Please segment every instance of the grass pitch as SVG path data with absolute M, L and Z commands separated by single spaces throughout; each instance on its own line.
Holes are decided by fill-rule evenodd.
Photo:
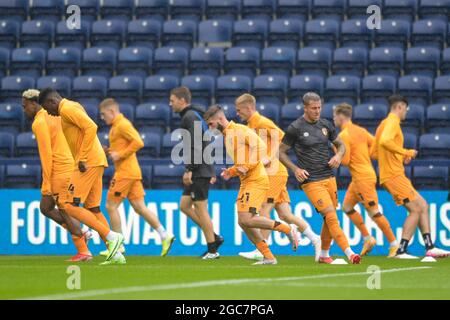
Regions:
M 308 299 L 450 299 L 450 258 L 440 260 L 436 263 L 422 263 L 418 260 L 394 260 L 383 257 L 364 257 L 362 265 L 319 265 L 313 262 L 313 257 L 278 256 L 278 266 L 252 266 L 250 261 L 237 257 L 223 257 L 214 261 L 206 261 L 193 257 L 155 257 L 129 256 L 127 266 L 98 266 L 103 259 L 97 256 L 92 262 L 76 264 L 80 267 L 80 290 L 68 290 L 67 282 L 74 283 L 68 272 L 68 266 L 75 265 L 63 261 L 69 257 L 57 256 L 0 256 L 0 299 L 171 299 Z M 371 264 L 377 266 L 381 269 L 380 284 L 381 288 L 369 290 L 367 284 L 370 274 L 366 271 Z

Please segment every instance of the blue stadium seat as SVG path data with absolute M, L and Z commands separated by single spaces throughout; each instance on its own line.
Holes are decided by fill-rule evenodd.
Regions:
M 366 19 L 353 19 L 342 22 L 341 28 L 340 39 L 340 43 L 341 47 L 361 47 L 367 49 L 371 47 L 373 36 L 372 30 L 368 29 L 366 23 Z
M 379 124 L 386 116 L 388 112 L 386 105 L 382 104 L 371 104 L 361 104 L 354 107 L 353 114 L 353 119 L 355 123 L 364 127 L 371 131 L 370 129 L 374 130 Z
M 419 136 L 421 129 L 424 127 L 425 110 L 424 106 L 419 104 L 408 104 L 407 110 L 408 110 L 406 117 L 406 119 L 402 121 L 402 128 L 404 132 L 412 133 Z
M 173 0 L 170 4 L 170 14 L 172 19 L 179 19 L 192 20 L 198 22 L 202 17 L 204 10 L 204 0 Z
M 406 58 L 404 68 L 406 74 L 422 75 L 431 77 L 435 77 L 439 68 L 441 51 L 439 49 L 431 47 L 411 47 L 406 52 Z
M 179 133 L 180 132 L 171 132 L 163 135 L 162 141 L 161 154 L 162 157 L 170 157 L 173 147 L 181 141 L 182 137 Z M 172 136 L 173 133 L 173 138 Z
M 171 111 L 171 115 L 170 128 L 168 128 L 172 131 L 177 129 L 180 128 L 181 120 L 180 114 L 175 112 L 174 112 L 173 108 Z
M 23 164 L 21 165 L 6 165 L 6 171 L 4 181 L 4 185 L 6 188 L 25 189 L 31 189 L 40 188 L 41 176 L 40 169 L 40 165 L 29 165 Z
M 207 75 L 211 76 L 216 77 L 220 76 L 223 64 L 224 58 L 224 52 L 222 48 L 199 47 L 191 50 L 189 64 L 188 68 L 189 74 L 196 75 Z
M 450 132 L 450 104 L 433 104 L 435 105 L 430 105 L 427 109 L 426 123 L 427 131 L 431 133 L 446 133 Z
M 352 105 L 356 103 L 360 90 L 360 78 L 353 76 L 331 76 L 326 79 L 325 94 L 325 100 L 328 102 L 346 102 Z
M 298 49 L 302 40 L 304 32 L 304 24 L 302 20 L 290 19 L 279 19 L 271 22 L 269 28 L 268 42 L 269 46 L 288 47 L 295 49 Z
M 350 19 L 367 19 L 368 15 L 367 10 L 369 6 L 374 5 L 378 6 L 382 11 L 383 5 L 383 1 L 381 0 L 348 0 L 347 8 L 346 9 L 347 17 Z
M 334 110 L 339 102 L 335 102 L 337 103 L 324 103 L 322 106 L 321 117 L 326 119 L 330 121 L 333 121 L 333 116 Z
M 127 35 L 126 40 L 127 46 L 142 47 L 146 47 L 151 49 L 158 48 L 159 40 L 161 36 L 162 26 L 159 21 L 151 20 L 134 20 L 129 22 L 127 31 Z
M 19 39 L 21 26 L 17 21 L 7 20 L 1 20 L 0 23 L 0 46 L 4 48 L 10 49 L 14 49 L 16 46 L 17 40 Z
M 6 75 L 9 68 L 10 60 L 10 51 L 9 49 L 0 47 L 0 77 L 4 77 Z
M 259 103 L 259 100 L 258 103 L 256 107 L 256 110 L 262 115 L 270 119 L 276 124 L 278 124 L 280 120 L 280 109 L 279 105 L 271 103 Z
M 241 0 L 229 0 L 225 1 L 221 0 L 206 0 L 205 12 L 207 19 L 221 19 L 225 20 L 234 21 L 238 18 L 241 8 Z
M 434 79 L 433 97 L 433 101 L 436 103 L 450 103 L 450 76 L 440 76 Z
M 112 97 L 120 103 L 128 103 L 136 105 L 140 103 L 142 95 L 143 87 L 143 81 L 141 77 L 135 76 L 129 76 L 124 75 L 120 76 L 116 76 L 109 79 L 108 96 Z
M 51 21 L 35 20 L 23 22 L 21 31 L 20 42 L 20 46 L 22 47 L 41 48 L 46 50 L 51 47 L 54 39 L 55 29 L 55 24 Z
M 404 148 L 407 149 L 413 149 L 417 150 L 418 138 L 418 137 L 416 134 L 404 132 L 403 134 L 404 136 Z
M 24 114 L 22 108 L 19 104 L 6 103 L 2 103 L 0 106 L 0 132 L 7 132 L 11 133 L 16 134 L 23 129 L 24 125 Z
M 48 51 L 47 56 L 46 73 L 47 75 L 60 76 L 77 77 L 81 62 L 81 53 L 79 49 L 75 48 L 57 47 L 58 48 L 53 48 Z
M 250 19 L 246 20 L 240 20 L 235 22 L 233 30 L 233 46 L 238 47 L 252 47 L 256 48 L 261 49 L 263 48 L 268 34 L 268 23 L 263 20 L 255 20 Z
M 10 77 L 5 77 L 1 80 L 1 84 L 0 97 L 2 101 L 7 102 L 12 102 L 16 103 L 20 101 L 23 91 L 34 87 L 35 83 L 35 79 L 30 77 L 24 76 L 8 76 Z
M 432 47 L 442 50 L 445 42 L 447 29 L 447 23 L 443 21 L 439 20 L 421 20 L 414 22 L 411 37 L 411 43 L 413 46 Z
M 246 76 L 242 76 L 226 75 L 227 76 L 222 76 L 217 79 L 216 96 L 216 103 L 227 103 L 234 104 L 236 97 L 243 94 L 251 91 L 252 83 L 252 79 Z
M 45 66 L 46 52 L 44 49 L 38 48 L 19 48 L 12 51 L 10 67 L 10 74 L 13 75 L 23 76 L 27 76 L 35 78 L 41 76 Z
M 145 79 L 144 86 L 143 97 L 143 101 L 148 102 L 161 103 L 165 103 L 167 104 L 169 100 L 170 90 L 178 86 L 180 82 L 179 78 L 174 76 L 150 76 Z
M 368 53 L 365 48 L 339 48 L 335 50 L 333 56 L 333 60 L 331 68 L 332 73 L 338 75 L 352 75 L 360 77 L 364 75 L 367 64 L 368 58 Z
M 312 17 L 315 19 L 328 19 L 341 20 L 345 13 L 346 1 L 342 0 L 312 0 L 311 11 Z
M 172 20 L 164 22 L 163 27 L 163 32 L 161 40 L 163 46 L 180 47 L 190 50 L 193 47 L 193 43 L 197 41 L 197 26 L 196 22 L 189 20 Z
M 8 0 L 0 2 L 0 19 L 5 20 L 17 21 L 21 22 L 27 19 L 28 10 L 28 6 L 29 0 Z
M 413 181 L 414 185 L 417 189 L 424 190 L 448 190 L 449 186 L 449 168 L 430 165 L 431 166 L 415 166 L 413 172 Z
M 313 75 L 298 75 L 290 78 L 290 83 L 288 95 L 288 100 L 292 102 L 296 102 L 301 101 L 302 97 L 305 93 L 310 91 L 315 92 L 321 96 L 323 95 L 324 89 L 324 80 L 322 77 Z
M 117 53 L 115 49 L 108 47 L 91 47 L 83 51 L 83 55 L 81 68 L 81 72 L 83 75 L 87 75 L 107 77 L 111 77 L 116 67 Z
M 447 22 L 450 15 L 450 0 L 435 1 L 437 0 L 420 0 L 420 5 L 418 9 L 418 14 L 420 19 L 439 19 L 443 21 Z
M 153 63 L 153 53 L 151 49 L 142 47 L 128 47 L 120 50 L 118 55 L 117 70 L 117 74 L 122 75 L 127 75 L 138 76 L 144 78 L 148 76 L 151 72 Z
M 97 132 L 97 136 L 102 146 L 106 146 L 108 147 L 110 146 L 109 137 L 109 130 L 107 131 L 108 130 L 102 131 L 104 130 Z M 112 167 L 111 165 L 110 167 Z
M 77 5 L 82 13 L 81 17 L 82 23 L 85 22 L 92 22 L 96 20 L 97 20 L 97 16 L 99 11 L 99 1 L 85 0 L 66 0 L 67 4 L 67 8 L 68 7 L 72 5 Z
M 141 167 L 142 177 L 142 181 L 145 189 L 150 189 L 152 185 L 153 175 L 153 166 L 149 165 L 142 165 Z
M 362 83 L 361 98 L 362 102 L 369 103 L 367 102 L 376 103 L 387 103 L 387 97 L 393 94 L 396 90 L 397 80 L 395 77 L 387 75 L 370 75 L 363 78 Z
M 431 99 L 432 91 L 432 84 L 433 82 L 431 78 L 424 76 L 416 76 L 411 75 L 407 76 L 399 77 L 398 84 L 398 89 L 399 93 L 407 97 L 409 103 L 415 103 L 424 105 L 428 105 Z
M 311 4 L 311 0 L 278 0 L 276 11 L 277 18 L 307 20 L 309 15 Z
M 200 75 L 192 75 L 183 77 L 181 81 L 181 85 L 189 88 L 192 94 L 192 104 L 199 104 L 205 106 L 209 106 L 212 102 L 212 98 L 214 97 L 215 89 L 215 78 L 210 76 Z
M 446 133 L 441 134 L 435 133 L 431 133 L 427 134 L 420 135 L 419 142 L 419 157 L 422 159 L 449 159 L 450 155 L 450 134 Z
M 135 117 L 134 112 L 135 114 L 135 105 L 130 104 L 126 103 L 120 103 L 120 112 L 129 120 L 133 123 L 134 123 L 134 119 Z
M 376 29 L 374 32 L 374 42 L 377 48 L 386 47 L 390 48 L 394 47 L 403 49 L 406 49 L 407 45 L 411 35 L 411 25 L 408 21 L 395 19 L 391 20 L 387 19 L 385 20 L 381 20 L 380 29 Z
M 185 48 L 175 47 L 162 47 L 155 50 L 154 61 L 154 70 L 155 74 L 160 75 L 171 75 L 181 77 L 184 75 L 187 66 L 189 53 Z
M 100 120 L 99 113 L 98 103 L 94 103 L 87 101 L 79 100 L 81 101 L 78 101 L 84 108 L 89 117 L 96 123 L 101 122 L 103 123 L 103 121 L 98 121 Z
M 301 116 L 302 116 L 304 112 L 303 108 L 303 104 L 299 103 L 296 103 L 292 102 L 294 103 L 289 103 L 281 107 L 281 122 L 280 122 L 282 129 L 287 129 L 290 124 Z
M 352 179 L 351 174 L 348 167 L 344 166 L 340 166 L 338 172 L 339 172 L 338 175 L 337 184 L 339 189 L 341 189 L 346 190 L 351 182 Z
M 134 6 L 135 0 L 102 0 L 100 3 L 100 14 L 102 19 L 117 20 L 122 20 L 127 22 L 132 19 L 134 11 Z
M 141 104 L 136 107 L 136 111 L 135 124 L 140 130 L 144 131 L 143 127 L 160 127 L 165 131 L 170 124 L 171 108 L 167 104 L 163 104 L 145 103 L 146 104 Z
M 415 18 L 417 11 L 418 4 L 419 0 L 384 0 L 384 6 L 383 17 L 386 19 L 390 19 L 405 20 L 411 23 Z
M 8 158 L 13 156 L 14 144 L 14 135 L 10 133 L 0 131 L 0 158 L 4 157 L 8 157 Z M 0 120 L 2 116 L 0 112 Z
M 55 89 L 56 90 L 64 97 L 70 97 L 71 95 L 71 78 L 70 78 L 66 76 L 43 76 L 45 77 L 40 77 L 37 81 L 37 89 L 41 90 L 42 89 L 50 87 Z
M 299 50 L 297 59 L 296 70 L 297 74 L 318 75 L 324 77 L 328 76 L 331 64 L 332 52 L 329 48 L 313 47 L 306 47 Z
M 443 75 L 450 75 L 450 48 L 446 48 L 446 49 L 442 51 L 442 55 L 441 68 L 440 68 L 442 76 Z
M 182 180 L 182 176 L 184 171 L 184 166 L 169 164 L 167 165 L 154 165 L 153 170 L 153 180 L 152 185 L 154 189 L 165 189 L 169 190 L 174 189 L 179 189 L 183 188 Z
M 387 75 L 397 77 L 399 76 L 403 68 L 404 60 L 404 54 L 402 49 L 394 47 L 390 48 L 384 47 L 386 48 L 374 48 L 370 51 L 369 56 L 368 73 L 374 75 Z
M 136 18 L 139 19 L 155 20 L 161 22 L 167 19 L 168 15 L 169 7 L 167 0 L 140 0 L 136 2 L 135 10 Z
M 109 47 L 117 50 L 121 48 L 123 43 L 125 39 L 125 35 L 127 27 L 127 23 L 125 21 L 117 20 L 101 20 L 95 21 L 92 25 L 92 30 L 90 38 L 90 42 L 92 47 L 96 46 L 99 47 Z
M 31 19 L 34 20 L 51 21 L 55 23 L 61 20 L 62 15 L 65 14 L 64 6 L 64 2 L 59 0 L 34 0 L 30 1 L 29 14 Z
M 107 86 L 107 82 L 106 78 L 97 76 L 80 76 L 73 79 L 72 95 L 72 99 L 77 101 L 90 102 L 96 104 L 98 104 L 102 99 L 106 97 Z
M 243 19 L 260 19 L 265 20 L 269 22 L 271 21 L 274 13 L 274 7 L 275 1 L 269 0 L 243 0 L 242 3 L 241 14 Z
M 226 74 L 239 75 L 244 75 L 252 78 L 256 76 L 257 68 L 259 68 L 260 58 L 260 53 L 259 49 L 251 47 L 234 47 L 227 50 L 225 58 L 224 67 L 224 71 Z
M 316 20 L 311 20 L 306 23 L 305 32 L 304 42 L 306 46 L 315 47 L 326 47 L 324 48 L 334 49 L 339 38 L 339 27 L 340 25 L 338 21 L 330 19 L 314 19 Z
M 67 25 L 67 21 L 62 21 L 58 22 L 56 27 L 55 44 L 56 46 L 65 47 L 74 47 L 81 50 L 87 47 L 87 43 L 89 42 L 90 36 L 91 23 L 86 21 L 81 20 L 80 28 L 74 28 L 76 27 L 70 24 L 70 29 Z
M 279 47 L 269 47 L 262 50 L 262 57 L 260 69 L 260 74 L 283 75 L 281 76 L 290 77 L 295 69 L 296 56 L 297 52 L 294 48 Z
M 230 103 L 231 104 L 222 104 L 220 105 L 224 113 L 228 120 L 235 120 L 237 119 L 237 115 L 236 108 L 234 104 Z
M 38 156 L 38 151 L 36 138 L 33 132 L 24 132 L 17 135 L 16 140 L 15 153 L 17 157 L 34 157 Z
M 285 97 L 287 92 L 288 80 L 286 77 L 277 75 L 262 75 L 254 78 L 253 88 L 252 92 L 256 99 L 260 103 L 273 103 L 279 105 L 285 104 Z
M 206 46 L 215 47 L 229 47 L 231 46 L 233 27 L 233 22 L 226 20 L 207 20 L 199 23 L 198 29 L 199 35 L 198 39 L 199 43 Z

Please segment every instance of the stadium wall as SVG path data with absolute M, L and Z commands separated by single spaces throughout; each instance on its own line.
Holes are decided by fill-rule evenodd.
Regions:
M 35 254 L 67 255 L 75 252 L 67 232 L 39 213 L 39 204 L 40 194 L 39 190 L 9 190 L 0 190 L 0 254 L 16 255 Z M 157 212 L 162 222 L 168 230 L 174 233 L 177 239 L 170 255 L 200 255 L 204 250 L 205 241 L 199 229 L 180 212 L 178 203 L 182 190 L 147 190 L 146 200 L 149 207 Z M 210 194 L 210 207 L 216 231 L 225 237 L 225 243 L 220 250 L 222 255 L 235 255 L 240 251 L 252 250 L 252 246 L 238 225 L 234 202 L 238 191 L 220 191 L 212 190 Z M 146 224 L 126 202 L 120 208 L 127 252 L 131 255 L 159 255 L 160 243 L 157 233 Z M 433 239 L 439 247 L 450 247 L 450 204 L 447 200 L 448 193 L 443 191 L 422 191 L 421 193 L 430 204 L 430 220 Z M 307 200 L 305 194 L 300 191 L 290 191 L 294 214 L 303 216 L 311 225 L 315 232 L 319 233 L 322 219 Z M 388 218 L 398 239 L 401 235 L 401 227 L 406 215 L 406 210 L 402 207 L 396 207 L 390 195 L 383 191 L 379 191 L 379 198 L 382 211 Z M 362 240 L 359 232 L 339 209 L 337 214 L 353 248 L 359 251 L 362 245 Z M 370 232 L 376 237 L 378 245 L 373 251 L 373 255 L 383 255 L 387 253 L 388 244 L 382 234 L 366 214 L 365 219 Z M 286 236 L 274 232 L 271 240 L 273 252 L 277 254 L 292 254 Z M 423 242 L 418 231 L 411 242 L 409 253 L 423 255 Z M 298 255 L 313 255 L 313 249 L 307 238 L 301 238 Z M 105 248 L 96 233 L 89 245 L 91 251 L 96 254 Z M 337 247 L 333 245 L 331 253 L 343 255 Z M 339 191 L 339 198 L 342 202 L 345 191 Z M 107 215 L 104 206 L 102 211 Z

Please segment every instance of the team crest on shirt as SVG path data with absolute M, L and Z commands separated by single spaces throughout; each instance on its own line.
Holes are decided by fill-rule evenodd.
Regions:
M 323 200 L 321 199 L 320 198 L 317 202 L 318 206 L 323 206 Z
M 304 134 L 304 137 L 308 137 L 309 135 L 309 133 L 308 132 L 304 132 L 303 136 Z
M 328 130 L 326 128 L 322 128 L 322 132 L 326 137 L 328 134 Z

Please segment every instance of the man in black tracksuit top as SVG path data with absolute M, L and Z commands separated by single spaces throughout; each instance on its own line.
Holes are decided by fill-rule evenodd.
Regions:
M 202 230 L 205 236 L 209 250 L 201 257 L 204 259 L 215 259 L 219 257 L 218 248 L 223 242 L 223 238 L 214 233 L 213 226 L 208 210 L 208 194 L 210 185 L 216 181 L 214 165 L 208 159 L 203 159 L 203 150 L 208 145 L 208 141 L 203 141 L 203 134 L 209 129 L 203 119 L 203 110 L 197 107 L 190 105 L 191 101 L 191 91 L 186 87 L 179 87 L 171 90 L 170 95 L 170 104 L 174 111 L 180 114 L 181 118 L 181 128 L 187 130 L 190 136 L 190 146 L 188 141 L 183 140 L 184 159 L 186 168 L 183 178 L 184 190 L 180 202 L 180 207 L 181 211 L 190 217 Z

